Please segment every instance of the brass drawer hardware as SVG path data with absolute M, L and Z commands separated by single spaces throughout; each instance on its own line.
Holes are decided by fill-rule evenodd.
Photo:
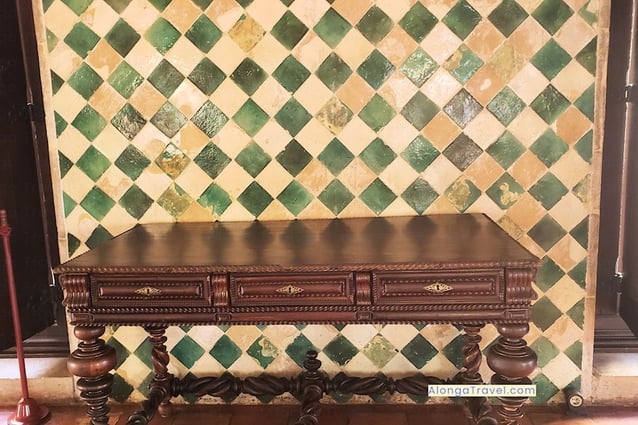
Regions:
M 157 296 L 162 294 L 162 290 L 154 287 L 147 286 L 136 290 L 135 289 L 135 293 L 145 296 Z
M 453 287 L 444 283 L 440 282 L 436 282 L 431 284 L 424 287 L 425 290 L 434 293 L 444 293 L 453 290 Z
M 280 288 L 276 289 L 276 292 L 284 294 L 294 295 L 305 291 L 303 290 L 305 289 L 291 285 L 287 285 Z

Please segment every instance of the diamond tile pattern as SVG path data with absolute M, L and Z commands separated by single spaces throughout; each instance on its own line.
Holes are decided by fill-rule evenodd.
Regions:
M 185 13 L 174 13 L 171 0 L 47 0 L 44 18 L 53 96 L 52 104 L 60 165 L 69 256 L 79 255 L 138 221 L 165 221 L 197 219 L 226 220 L 272 218 L 483 212 L 519 235 L 520 242 L 545 259 L 537 280 L 539 295 L 532 318 L 542 336 L 533 341 L 545 364 L 535 379 L 544 402 L 560 390 L 555 364 L 563 359 L 579 366 L 582 348 L 562 344 L 556 326 L 582 331 L 582 294 L 570 292 L 560 308 L 544 293 L 566 281 L 585 286 L 588 217 L 565 221 L 566 207 L 588 210 L 593 139 L 594 80 L 573 85 L 568 82 L 596 74 L 596 14 L 579 10 L 581 2 L 571 0 L 430 2 L 342 1 L 315 2 L 321 7 L 300 7 L 314 2 L 273 1 L 273 7 L 264 7 L 265 1 L 180 0 Z M 214 341 L 198 339 L 196 330 L 178 330 L 170 352 L 188 369 L 210 364 L 225 368 L 249 359 L 265 370 L 275 366 L 282 355 L 300 366 L 306 349 L 319 347 L 324 360 L 346 370 L 364 361 L 383 370 L 399 361 L 418 370 L 433 363 L 453 365 L 458 340 L 420 333 L 410 326 L 397 333 L 411 336 L 399 340 L 378 336 L 360 344 L 330 326 L 331 341 L 313 339 L 312 327 L 302 327 L 286 344 L 266 333 L 249 342 L 235 341 L 222 330 Z M 110 344 L 121 347 L 123 373 L 116 375 L 115 399 L 140 398 L 150 371 L 139 344 L 121 328 L 114 331 Z M 584 247 L 583 255 L 568 247 Z M 583 335 L 570 335 L 572 343 Z

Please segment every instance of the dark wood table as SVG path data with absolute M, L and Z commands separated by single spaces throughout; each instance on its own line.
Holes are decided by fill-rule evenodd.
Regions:
M 243 392 L 255 395 L 291 393 L 301 400 L 301 415 L 298 424 L 316 424 L 322 395 L 332 392 L 367 394 L 390 392 L 427 394 L 427 384 L 449 382 L 433 377 L 420 375 L 397 379 L 378 375 L 361 378 L 350 377 L 342 373 L 330 378 L 321 372 L 316 352 L 308 352 L 303 372 L 293 379 L 266 375 L 242 379 L 227 374 L 205 378 L 178 378 L 169 373 L 165 329 L 172 325 L 355 323 L 447 323 L 461 325 L 464 331 L 463 368 L 451 382 L 469 384 L 484 383 L 478 371 L 482 359 L 479 330 L 487 323 L 496 324 L 500 337 L 487 354 L 487 363 L 494 372 L 492 384 L 530 384 L 528 376 L 536 367 L 536 356 L 523 339 L 529 330 L 530 306 L 535 294 L 531 286 L 539 261 L 484 215 L 458 215 L 289 221 L 143 224 L 54 269 L 66 294 L 64 302 L 79 343 L 68 362 L 70 372 L 79 377 L 78 385 L 93 425 L 107 425 L 109 409 L 107 404 L 116 363 L 116 352 L 101 340 L 106 325 L 142 325 L 149 333 L 155 377 L 141 410 L 129 419 L 129 424 L 146 424 L 157 413 L 169 415 L 171 398 L 180 394 L 230 396 Z M 522 405 L 527 398 L 503 397 L 494 412 L 482 398 L 467 399 L 468 410 L 478 423 L 516 423 L 523 416 Z

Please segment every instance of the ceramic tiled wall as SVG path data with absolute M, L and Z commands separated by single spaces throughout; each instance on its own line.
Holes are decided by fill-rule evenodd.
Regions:
M 560 398 L 559 389 L 579 382 L 581 369 L 586 262 L 588 251 L 598 2 L 585 0 L 43 0 L 48 55 L 43 59 L 51 74 L 52 107 L 59 158 L 69 256 L 76 256 L 139 222 L 273 219 L 484 212 L 544 261 L 535 286 L 539 295 L 528 340 L 539 356 L 537 403 Z M 346 370 L 405 375 L 417 370 L 451 376 L 457 369 L 460 340 L 457 330 L 446 326 L 327 326 L 215 327 L 171 328 L 169 345 L 176 374 L 233 371 L 240 374 L 267 372 L 291 374 L 298 372 L 302 352 L 312 346 L 318 349 L 328 371 Z M 112 330 L 110 341 L 120 354 L 114 398 L 139 399 L 151 375 L 143 331 L 124 327 Z M 496 333 L 490 326 L 483 332 L 485 347 Z

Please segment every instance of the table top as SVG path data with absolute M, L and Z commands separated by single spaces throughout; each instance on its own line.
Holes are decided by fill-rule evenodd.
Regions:
M 169 223 L 157 224 L 142 224 L 55 268 L 56 273 L 114 272 L 201 271 L 215 272 L 250 271 L 265 269 L 292 270 L 310 268 L 330 270 L 368 268 L 395 266 L 399 269 L 458 267 L 535 267 L 539 260 L 529 252 L 486 216 L 477 214 L 444 215 L 276 221 Z

